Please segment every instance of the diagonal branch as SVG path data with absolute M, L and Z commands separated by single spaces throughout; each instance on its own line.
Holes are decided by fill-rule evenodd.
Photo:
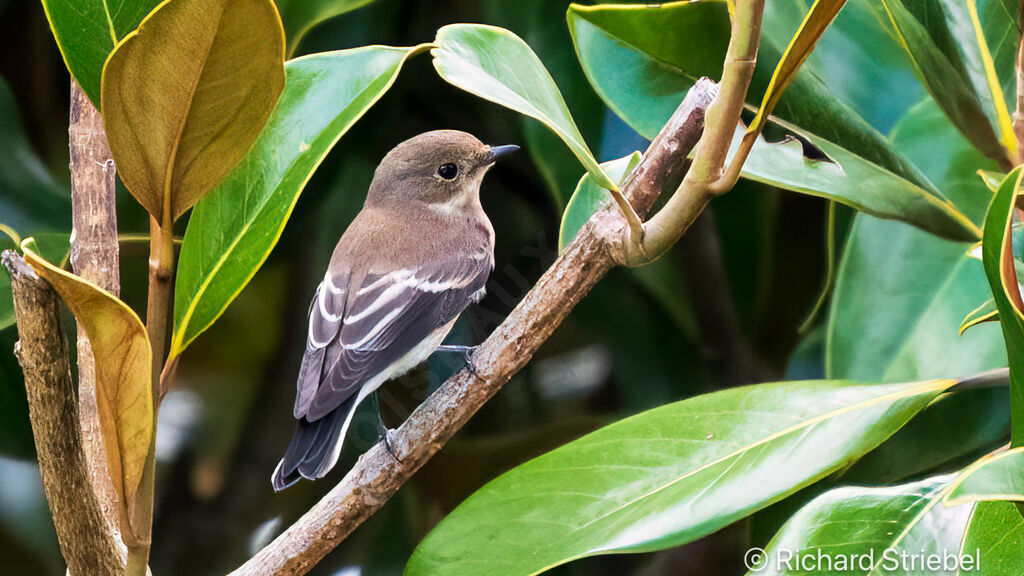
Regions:
M 16 354 L 23 369 L 33 432 L 44 487 L 62 553 L 72 576 L 110 576 L 124 574 L 117 541 L 107 526 L 102 505 L 92 486 L 89 467 L 82 444 L 75 387 L 72 381 L 66 341 L 61 326 L 61 311 L 56 293 L 13 251 L 5 251 L 1 259 L 11 278 L 19 340 Z
M 336 487 L 283 534 L 237 570 L 231 576 L 303 575 L 378 509 L 466 423 L 527 362 L 589 290 L 612 268 L 623 261 L 628 227 L 618 207 L 611 203 L 594 216 L 495 332 L 480 346 L 473 358 L 476 374 L 464 370 L 453 376 L 421 405 L 390 438 L 399 460 L 388 454 L 381 443 L 370 449 Z M 718 95 L 718 86 L 705 78 L 697 82 L 678 109 L 649 147 L 644 158 L 621 189 L 640 216 L 646 214 L 662 191 L 674 191 L 682 179 L 686 157 L 702 135 L 705 111 Z

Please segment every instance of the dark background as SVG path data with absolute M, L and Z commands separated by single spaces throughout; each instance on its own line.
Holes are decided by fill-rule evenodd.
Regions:
M 451 87 L 438 78 L 427 55 L 407 63 L 394 87 L 337 145 L 305 189 L 274 253 L 220 321 L 192 345 L 182 360 L 175 389 L 162 406 L 158 440 L 159 480 L 152 563 L 154 574 L 202 576 L 227 573 L 291 523 L 338 481 L 360 452 L 375 441 L 373 408 L 368 405 L 339 466 L 326 479 L 274 494 L 268 479 L 291 434 L 295 375 L 303 346 L 307 305 L 338 238 L 360 206 L 377 161 L 395 144 L 425 130 L 451 128 L 469 131 L 490 144 L 519 143 L 525 150 L 494 169 L 484 182 L 482 201 L 497 230 L 496 266 L 486 300 L 463 315 L 449 342 L 473 344 L 483 340 L 525 293 L 556 254 L 560 214 L 583 168 L 541 125 Z M 824 201 L 747 183 L 715 202 L 676 248 L 657 264 L 638 271 L 614 270 L 579 306 L 532 361 L 404 489 L 312 572 L 316 574 L 387 574 L 399 574 L 415 545 L 445 514 L 478 487 L 508 468 L 602 425 L 638 411 L 719 388 L 781 378 L 824 279 Z M 482 22 L 511 28 L 534 48 L 555 77 L 589 144 L 603 162 L 646 147 L 646 142 L 608 111 L 589 87 L 576 60 L 564 15 L 568 3 L 549 0 L 429 1 L 381 0 L 315 28 L 300 47 L 299 54 L 374 44 L 411 45 L 431 41 L 437 28 L 452 22 Z M 0 574 L 64 574 L 35 463 L 20 373 L 12 355 L 14 328 L 0 333 Z M 14 95 L 17 116 L 31 146 L 67 195 L 68 77 L 38 1 L 0 0 L 0 73 Z M 692 545 L 654 554 L 592 558 L 553 570 L 557 574 L 742 574 L 739 558 L 750 543 L 749 526 L 743 523 Z M 425 368 L 383 388 L 384 418 L 394 427 L 462 361 L 459 357 L 436 355 Z M 122 244 L 122 297 L 138 311 L 145 309 L 146 243 Z M 147 233 L 146 214 L 123 192 L 118 203 L 121 233 Z M 804 378 L 821 374 L 820 355 L 808 354 L 788 369 Z M 52 201 L 54 221 L 69 220 L 65 201 Z M 819 332 L 809 331 L 807 350 L 820 346 Z

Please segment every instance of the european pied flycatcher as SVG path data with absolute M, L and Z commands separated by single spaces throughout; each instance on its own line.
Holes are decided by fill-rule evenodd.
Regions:
M 437 349 L 465 307 L 485 296 L 485 284 L 494 266 L 494 231 L 478 199 L 482 178 L 498 157 L 515 150 L 516 146 L 487 146 L 468 133 L 442 130 L 424 133 L 399 144 L 387 154 L 376 169 L 363 207 L 342 236 L 310 306 L 307 342 L 298 377 L 294 416 L 298 421 L 297 429 L 271 480 L 277 492 L 302 479 L 321 479 L 336 463 L 357 405 L 386 381 L 399 376 L 421 363 Z

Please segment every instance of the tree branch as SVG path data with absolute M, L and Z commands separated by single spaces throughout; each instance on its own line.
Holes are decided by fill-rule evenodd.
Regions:
M 98 285 L 116 296 L 119 292 L 119 250 L 116 221 L 116 171 L 106 137 L 101 115 L 73 79 L 70 92 L 69 142 L 72 195 L 72 228 L 70 262 L 76 274 Z M 85 331 L 80 324 L 77 330 L 79 416 L 83 445 L 90 472 L 89 478 L 102 507 L 109 531 L 120 542 L 118 525 L 119 511 L 117 497 L 109 476 L 100 426 L 95 388 L 96 384 L 93 353 Z M 122 558 L 125 551 L 119 543 Z
M 11 278 L 19 341 L 15 351 L 23 370 L 33 432 L 45 493 L 53 519 L 62 553 L 70 573 L 75 576 L 119 575 L 124 572 L 117 541 L 109 529 L 99 497 L 93 490 L 91 471 L 83 450 L 75 388 L 72 381 L 58 298 L 52 289 L 13 251 L 5 251 L 1 259 Z
M 475 375 L 464 369 L 451 378 L 422 404 L 392 436 L 392 445 L 399 459 L 394 459 L 380 443 L 371 448 L 335 488 L 283 534 L 237 570 L 231 576 L 303 575 L 378 509 L 466 423 L 478 409 L 521 369 L 588 291 L 620 260 L 629 228 L 617 206 L 611 203 L 594 215 L 546 273 L 474 355 Z M 662 190 L 674 190 L 682 176 L 685 159 L 702 134 L 705 111 L 717 95 L 717 86 L 708 79 L 698 81 L 647 151 L 644 158 L 621 189 L 640 215 L 646 214 Z

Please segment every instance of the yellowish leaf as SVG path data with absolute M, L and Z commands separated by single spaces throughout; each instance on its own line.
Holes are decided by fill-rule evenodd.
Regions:
M 30 237 L 21 244 L 26 259 L 35 271 L 53 287 L 67 305 L 87 334 L 95 356 L 97 398 L 101 428 L 110 476 L 122 504 L 123 514 L 133 532 L 139 533 L 131 524 L 129 511 L 133 507 L 153 440 L 154 430 L 151 374 L 151 348 L 145 328 L 135 313 L 119 299 L 99 287 L 44 260 L 35 249 L 35 242 Z
M 806 15 L 800 27 L 782 56 L 774 72 L 757 114 L 748 129 L 747 133 L 759 133 L 763 127 L 775 106 L 803 63 L 812 51 L 817 42 L 845 4 L 847 0 L 816 0 Z
M 978 12 L 977 0 L 966 0 L 966 5 L 974 31 L 986 78 L 996 115 L 1002 143 L 1012 157 L 1016 153 L 1018 145 L 1012 119 L 1008 110 L 992 54 L 987 43 Z
M 175 220 L 215 186 L 244 157 L 268 118 L 284 86 L 284 38 L 280 18 L 272 0 L 165 0 L 134 31 L 119 42 L 105 64 L 102 79 L 102 112 L 110 145 L 122 179 L 135 198 L 162 224 Z

